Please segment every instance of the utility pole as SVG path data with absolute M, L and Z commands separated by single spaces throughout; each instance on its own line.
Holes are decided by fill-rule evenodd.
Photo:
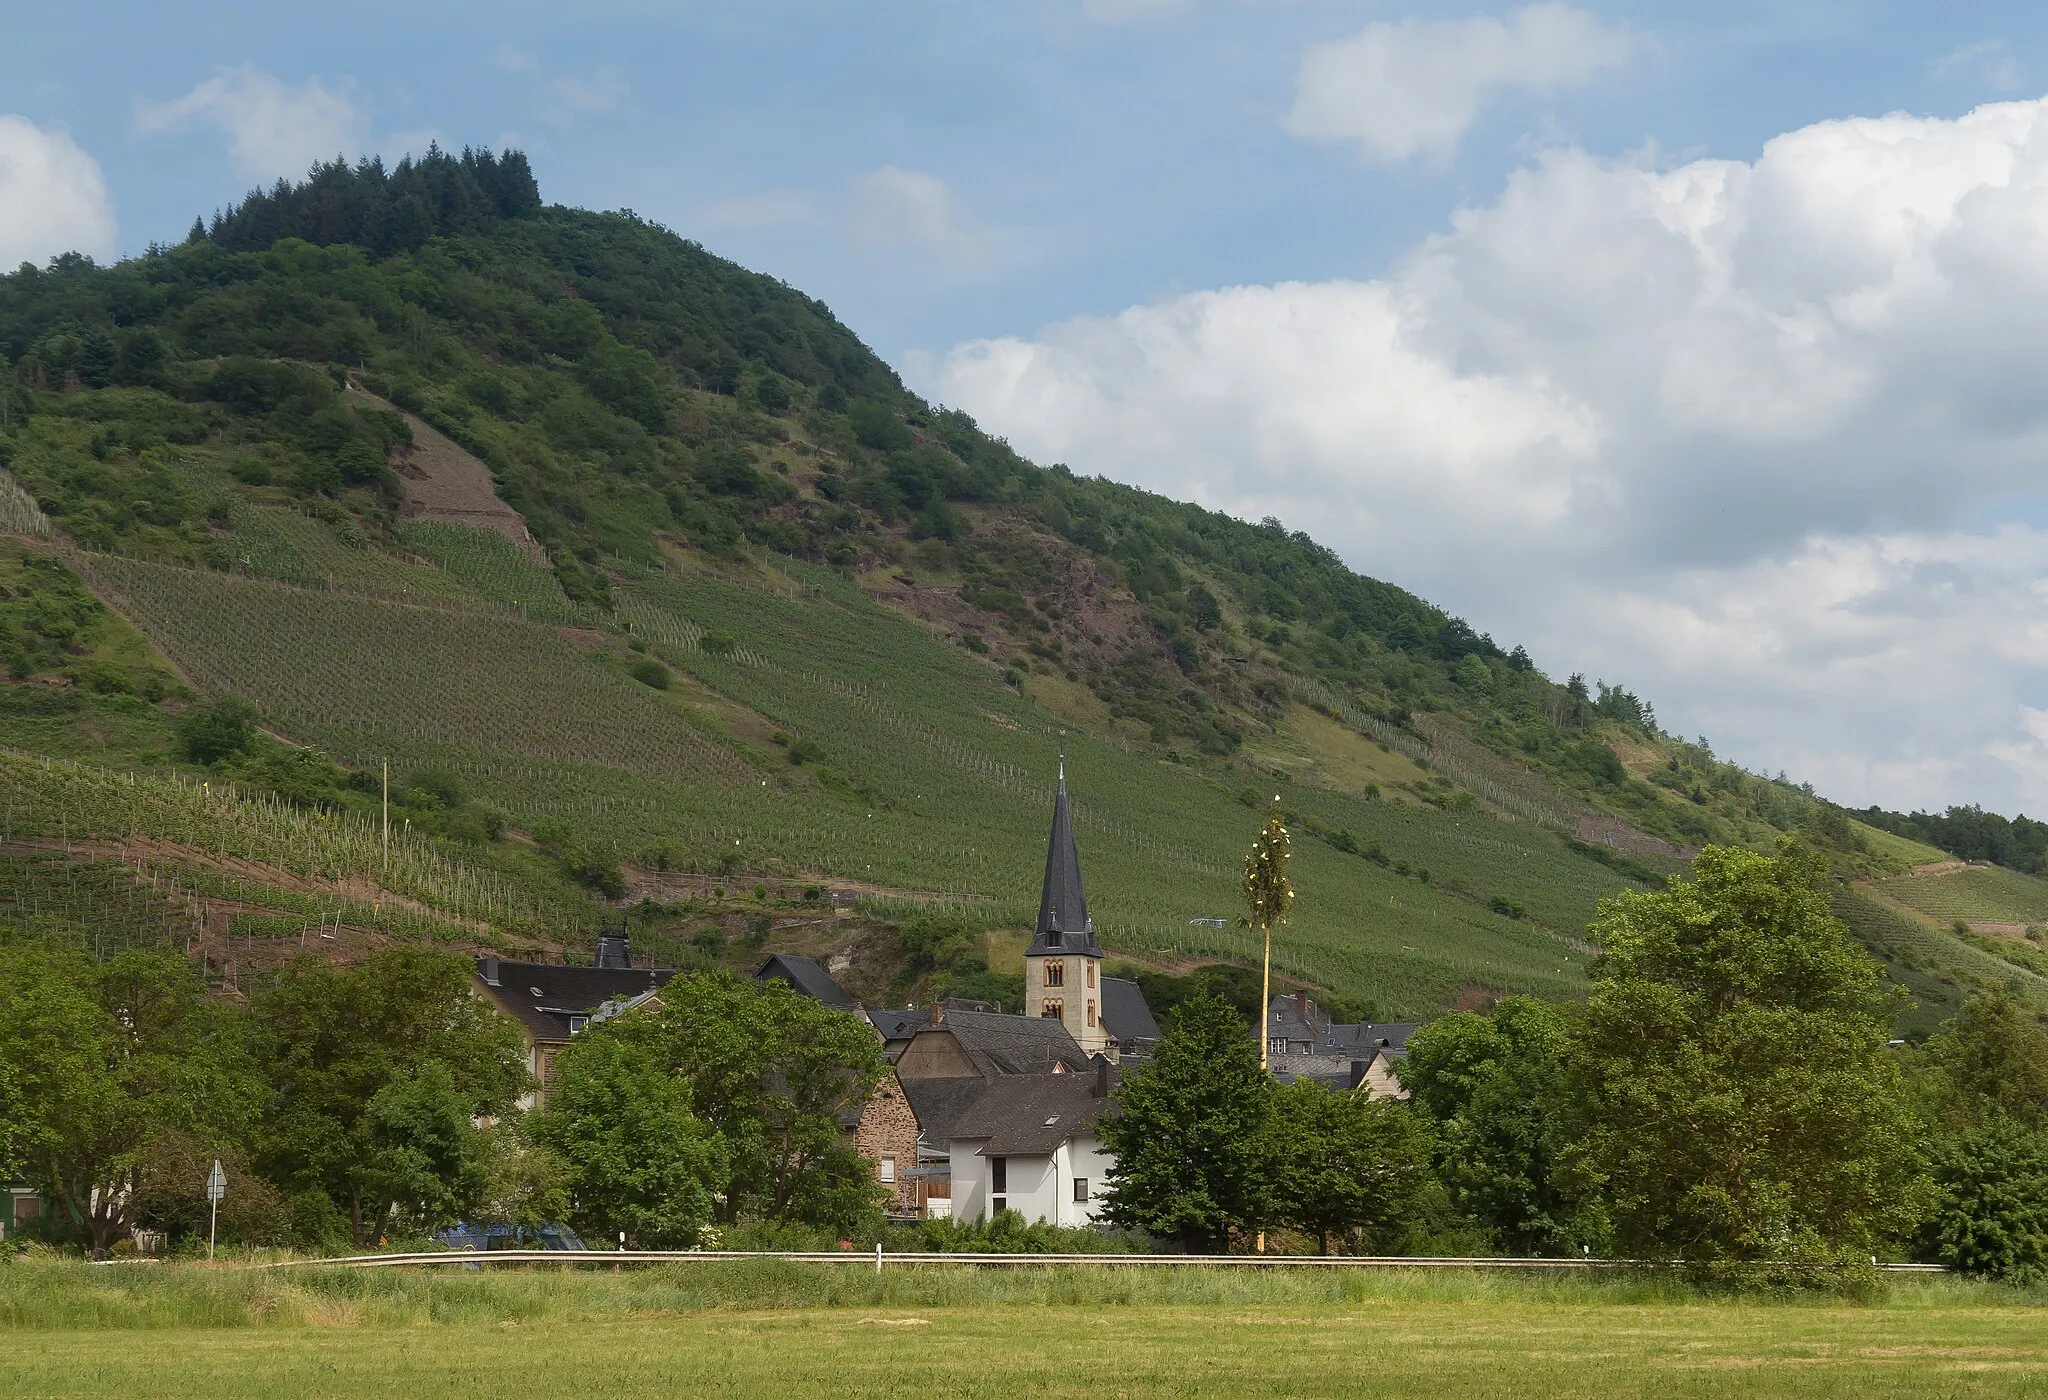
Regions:
M 389 788 L 388 757 L 382 761 L 381 836 L 381 856 L 380 881 L 388 879 L 389 821 Z

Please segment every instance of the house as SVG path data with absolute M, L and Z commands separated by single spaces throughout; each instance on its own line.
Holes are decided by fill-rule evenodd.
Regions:
M 1394 1073 L 1411 1034 L 1418 1028 L 1415 1023 L 1334 1023 L 1303 990 L 1275 996 L 1268 1005 L 1265 1028 L 1269 1068 L 1279 1080 L 1315 1079 L 1336 1088 L 1363 1091 L 1374 1097 L 1408 1098 Z
M 982 1220 L 1007 1207 L 1032 1221 L 1071 1227 L 1091 1225 L 1097 1218 L 1100 1190 L 1111 1163 L 1096 1132 L 1098 1120 L 1109 1109 L 1115 1071 L 1106 1058 L 1097 1057 L 1092 1074 L 1002 1075 L 985 1084 L 947 1125 L 950 1207 L 955 1219 Z
M 1112 1059 L 1149 1055 L 1163 1036 L 1137 981 L 1106 977 L 1102 978 L 1103 998 L 1102 1017 L 1113 1048 Z
M 896 1057 L 895 1066 L 901 1079 L 977 1076 L 988 1080 L 998 1075 L 1039 1075 L 1089 1072 L 1091 1061 L 1060 1019 L 949 1009 L 937 1005 L 928 1014 L 928 1022 L 914 1031 Z
M 674 975 L 671 969 L 633 968 L 629 942 L 622 929 L 601 935 L 595 965 L 581 966 L 509 962 L 493 957 L 476 958 L 471 991 L 518 1025 L 536 1090 L 522 1101 L 523 1108 L 542 1105 L 553 1082 L 555 1055 L 588 1025 L 648 1002 Z
M 0 1185 L 0 1190 L 4 1190 L 6 1199 L 0 1203 L 0 1240 L 13 1239 L 33 1229 L 44 1214 L 44 1203 L 36 1189 L 20 1181 Z
M 816 960 L 803 955 L 775 952 L 754 972 L 753 977 L 757 983 L 780 981 L 802 994 L 834 1009 L 858 1011 L 857 1005 Z

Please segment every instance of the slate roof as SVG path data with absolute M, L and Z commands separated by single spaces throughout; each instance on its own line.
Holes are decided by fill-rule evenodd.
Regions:
M 855 1003 L 816 960 L 807 956 L 787 953 L 774 953 L 753 974 L 755 982 L 781 980 L 799 992 L 829 1007 L 847 1010 L 855 1010 Z
M 1055 803 L 1042 888 L 1041 905 L 1026 956 L 1063 952 L 1100 958 L 1102 952 L 1095 938 L 1086 900 L 1062 765 Z
M 915 1008 L 871 1010 L 866 1013 L 870 1023 L 887 1043 L 903 1042 L 930 1024 L 929 1008 Z
M 902 1088 L 916 1118 L 921 1135 L 932 1148 L 943 1151 L 959 1118 L 988 1088 L 990 1081 L 978 1076 L 957 1077 L 912 1078 L 902 1081 Z
M 1158 1041 L 1163 1035 L 1137 981 L 1105 977 L 1101 980 L 1102 994 L 1101 1018 L 1110 1035 L 1119 1042 Z
M 986 1139 L 979 1153 L 985 1156 L 1045 1156 L 1076 1135 L 1092 1133 L 1097 1119 L 1111 1106 L 1108 1097 L 1095 1094 L 1097 1076 L 1093 1074 L 1004 1076 L 992 1081 L 952 1125 L 950 1137 L 956 1140 Z
M 1369 1059 L 1376 1050 L 1404 1051 L 1409 1037 L 1418 1027 L 1418 1023 L 1377 1023 L 1333 1024 L 1313 1000 L 1295 992 L 1275 996 L 1269 1003 L 1265 1034 L 1268 1039 L 1308 1043 L 1310 1054 L 1346 1058 Z
M 665 985 L 674 974 L 672 970 L 662 970 L 517 963 L 478 957 L 475 974 L 493 1000 L 523 1024 L 536 1040 L 567 1041 L 570 1037 L 569 1016 L 591 1014 L 608 1001 L 629 999 Z
M 995 1013 L 947 1011 L 938 1030 L 950 1030 L 985 1079 L 1001 1075 L 1047 1075 L 1057 1063 L 1063 1063 L 1071 1073 L 1080 1074 L 1090 1070 L 1090 1060 L 1059 1019 Z

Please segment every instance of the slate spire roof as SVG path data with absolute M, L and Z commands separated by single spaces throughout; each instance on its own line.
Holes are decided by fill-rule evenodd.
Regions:
M 1066 953 L 1100 958 L 1102 952 L 1096 941 L 1086 903 L 1081 868 L 1075 840 L 1062 760 L 1051 828 L 1040 908 L 1027 956 Z

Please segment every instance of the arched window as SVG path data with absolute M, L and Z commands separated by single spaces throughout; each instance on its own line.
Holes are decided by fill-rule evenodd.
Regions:
M 1043 967 L 1044 985 L 1049 988 L 1064 986 L 1065 959 L 1049 959 L 1044 962 Z
M 1041 1017 L 1055 1019 L 1063 1019 L 1063 1000 L 1058 998 L 1047 998 L 1042 1003 Z

